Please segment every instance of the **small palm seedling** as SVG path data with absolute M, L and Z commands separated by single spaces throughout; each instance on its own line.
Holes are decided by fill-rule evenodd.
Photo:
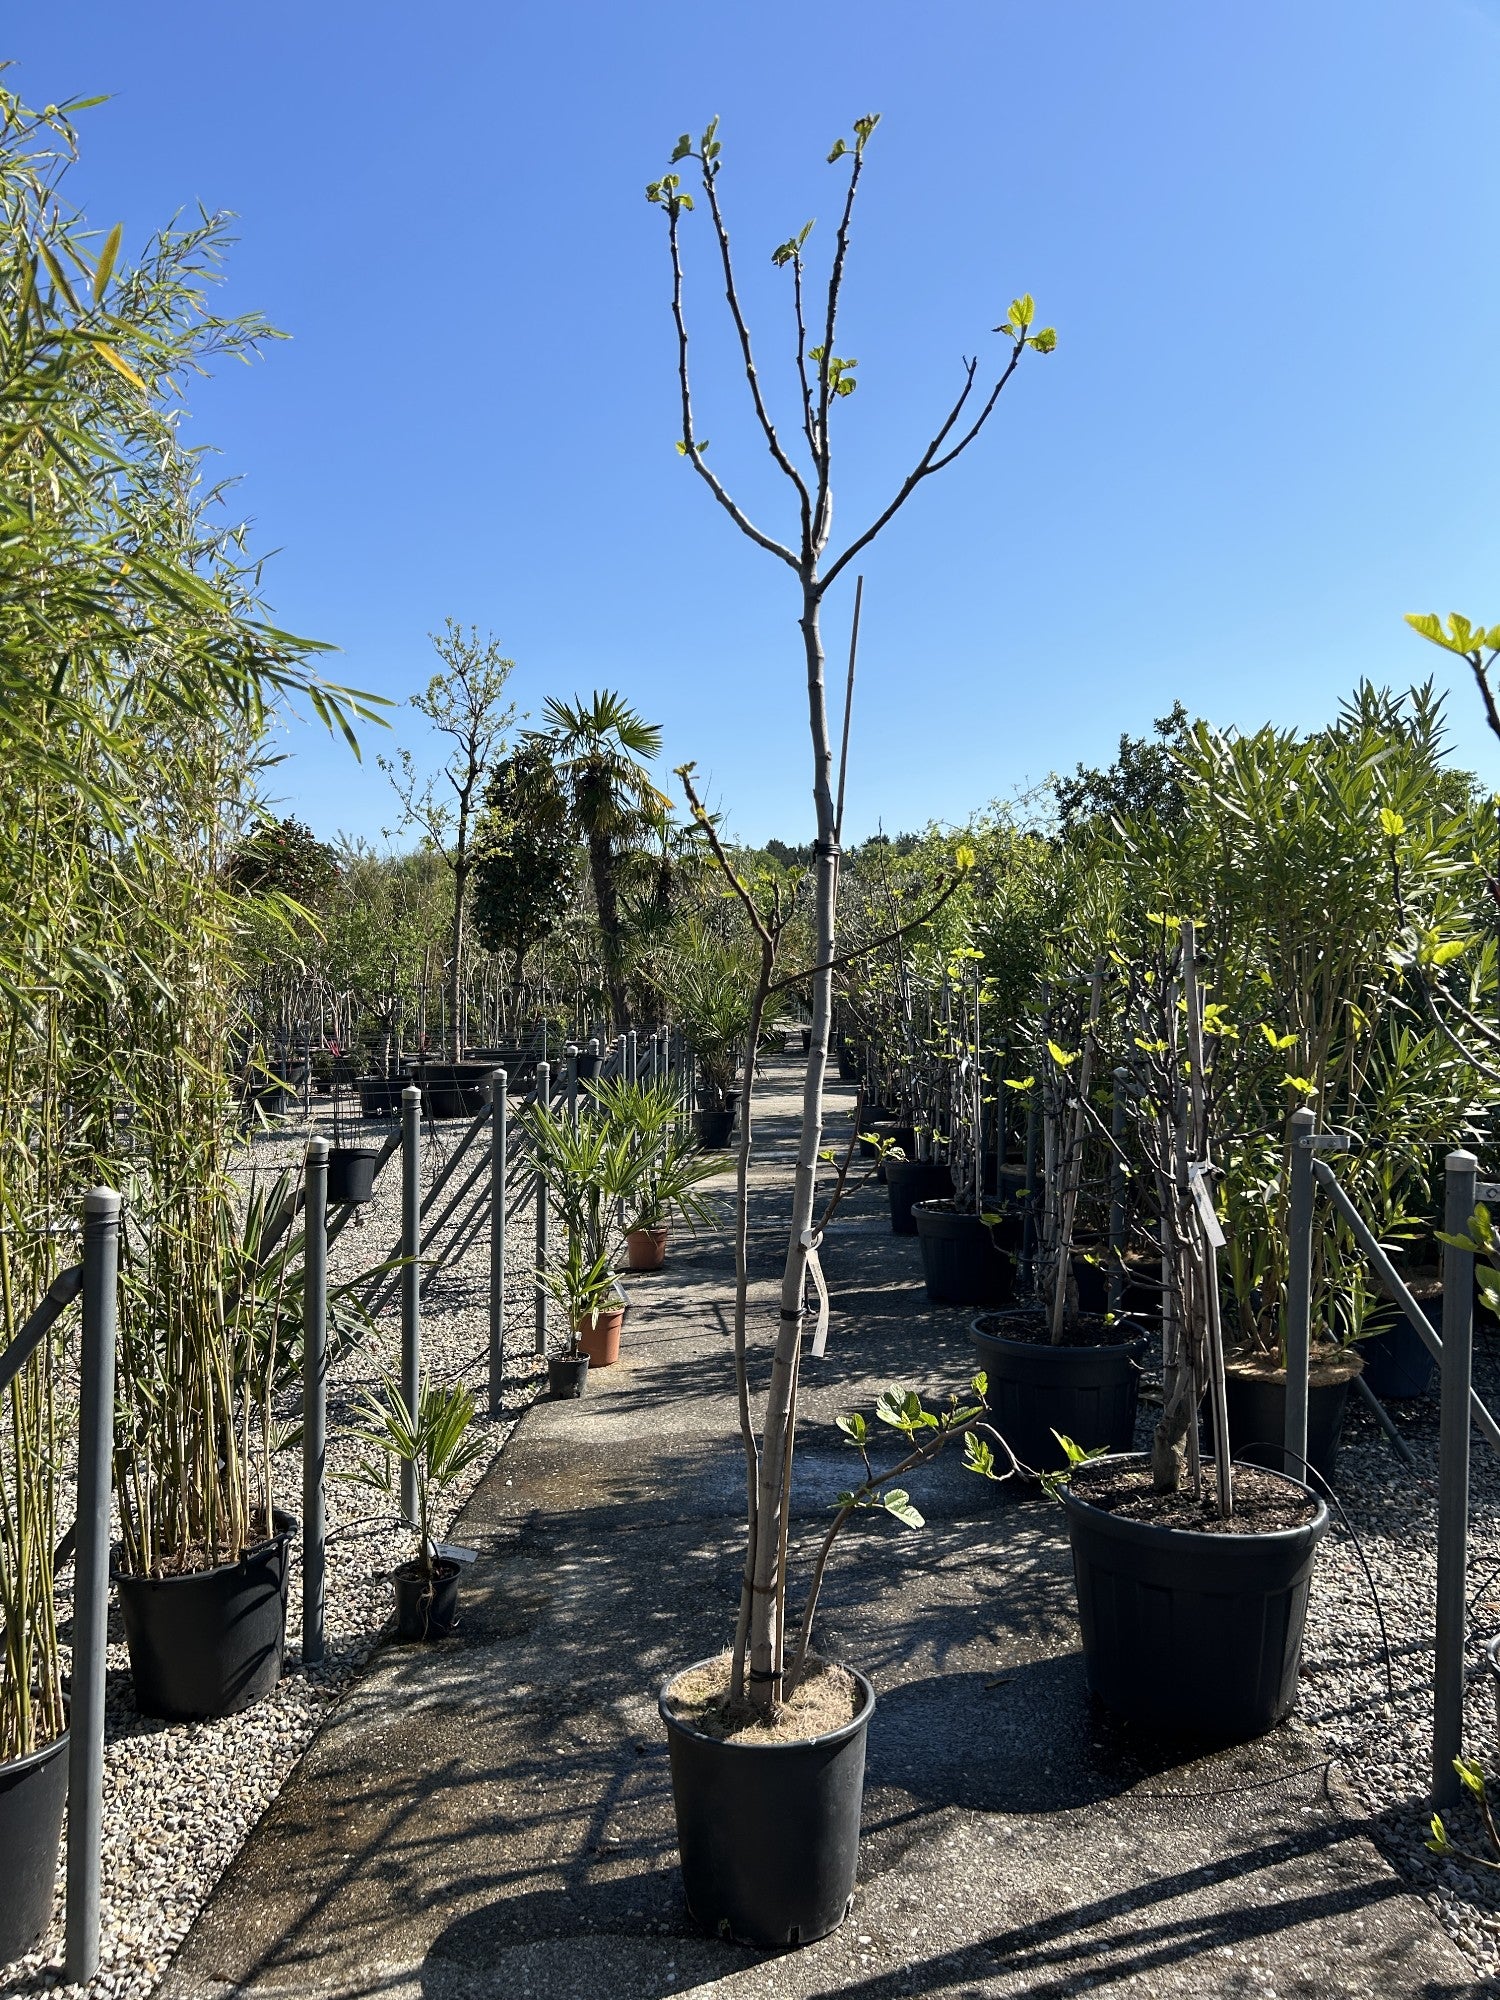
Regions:
M 399 1639 L 444 1638 L 456 1624 L 459 1563 L 439 1552 L 432 1535 L 433 1505 L 484 1452 L 486 1439 L 470 1430 L 476 1412 L 472 1393 L 459 1383 L 439 1388 L 424 1374 L 413 1414 L 397 1380 L 385 1374 L 380 1395 L 366 1392 L 352 1435 L 369 1452 L 345 1478 L 387 1497 L 399 1490 L 401 1468 L 410 1465 L 415 1478 L 417 1547 L 416 1556 L 394 1572 Z

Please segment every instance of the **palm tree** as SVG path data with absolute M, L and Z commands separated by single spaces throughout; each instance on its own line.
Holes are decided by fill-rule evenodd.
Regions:
M 530 739 L 545 744 L 569 796 L 573 815 L 586 845 L 601 937 L 605 980 L 616 1029 L 628 1029 L 632 1023 L 626 975 L 626 929 L 620 910 L 620 865 L 627 850 L 646 833 L 661 824 L 671 803 L 654 785 L 644 764 L 658 755 L 663 737 L 660 727 L 644 720 L 617 693 L 595 690 L 590 703 L 549 698 L 544 707 L 545 730 L 529 732 Z

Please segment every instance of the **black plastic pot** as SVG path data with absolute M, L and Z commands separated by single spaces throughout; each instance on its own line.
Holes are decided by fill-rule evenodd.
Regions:
M 578 1399 L 584 1392 L 588 1373 L 590 1357 L 583 1352 L 576 1355 L 550 1356 L 548 1363 L 549 1393 L 553 1399 Z
M 1087 1504 L 1087 1474 L 1079 1472 L 1064 1493 L 1086 1666 L 1092 1694 L 1120 1716 L 1164 1732 L 1238 1742 L 1262 1734 L 1289 1712 L 1295 1700 L 1302 1638 L 1316 1546 L 1328 1523 L 1328 1510 L 1320 1498 L 1313 1519 L 1296 1528 L 1266 1533 L 1208 1533 L 1124 1518 Z
M 209 1570 L 154 1578 L 115 1572 L 137 1706 L 140 1714 L 171 1720 L 203 1720 L 239 1712 L 269 1694 L 279 1679 L 283 1656 L 290 1543 L 298 1525 L 291 1515 L 275 1510 L 275 1538 L 246 1551 L 238 1562 Z
M 837 1053 L 838 1074 L 841 1081 L 848 1082 L 858 1082 L 861 1077 L 861 1067 L 857 1055 L 845 1048 L 840 1047 Z
M 670 1713 L 665 1688 L 658 1703 L 667 1731 L 683 1882 L 690 1913 L 704 1930 L 764 1949 L 809 1943 L 837 1929 L 852 1906 L 858 1851 L 867 1730 L 876 1700 L 869 1680 L 851 1669 L 862 1693 L 860 1711 L 839 1729 L 803 1742 L 748 1743 L 717 1740 L 701 1734 Z
M 365 1205 L 372 1200 L 376 1167 L 379 1156 L 378 1149 L 336 1146 L 328 1154 L 327 1197 L 329 1204 Z
M 481 1064 L 450 1063 L 428 1065 L 416 1075 L 423 1088 L 425 1114 L 435 1120 L 477 1117 L 485 1107 L 484 1087 L 489 1077 L 489 1066 Z
M 600 1052 L 585 1050 L 578 1051 L 576 1059 L 576 1075 L 579 1081 L 592 1080 L 597 1074 L 601 1059 Z
M 0 1764 L 0 1968 L 23 1955 L 40 1937 L 51 1919 L 68 1777 L 68 1734 L 27 1756 Z
M 1358 1351 L 1364 1365 L 1363 1376 L 1372 1391 L 1381 1401 L 1420 1397 L 1432 1387 L 1437 1365 L 1434 1357 L 1401 1310 L 1391 1305 L 1380 1310 L 1380 1330 L 1361 1340 Z M 1431 1325 L 1441 1333 L 1442 1293 L 1420 1302 Z
M 404 1078 L 388 1078 L 377 1075 L 357 1078 L 361 1115 L 366 1118 L 390 1118 L 399 1115 Z
M 908 1160 L 887 1160 L 884 1179 L 889 1193 L 893 1234 L 916 1235 L 913 1204 L 919 1201 L 940 1201 L 952 1198 L 952 1173 L 946 1162 Z
M 1122 1325 L 1111 1330 L 1133 1336 L 1098 1346 L 1055 1345 L 1005 1337 L 1002 1317 L 976 1318 L 970 1337 L 987 1378 L 986 1401 L 996 1428 L 1023 1463 L 1038 1470 L 1053 1470 L 1067 1462 L 1056 1436 L 1065 1436 L 1086 1450 L 1103 1447 L 1114 1453 L 1128 1452 L 1133 1445 L 1144 1336 Z
M 994 1240 L 1010 1229 L 1009 1222 L 992 1227 L 979 1216 L 937 1201 L 915 1202 L 911 1210 L 920 1244 L 928 1297 L 933 1304 L 965 1306 L 1001 1306 L 1013 1297 L 1016 1272 L 1014 1255 Z
M 801 1032 L 802 1047 L 804 1054 L 810 1054 L 812 1038 L 812 1028 L 803 1028 Z
M 694 1114 L 694 1122 L 700 1145 L 706 1150 L 721 1150 L 729 1147 L 736 1111 L 732 1108 L 721 1110 L 698 1109 Z
M 1231 1366 L 1226 1375 L 1228 1421 L 1232 1457 L 1300 1478 L 1306 1476 L 1303 1466 L 1288 1467 L 1280 1440 L 1284 1437 L 1286 1392 L 1285 1375 L 1241 1374 Z M 1310 1467 L 1326 1481 L 1333 1482 L 1351 1382 L 1347 1376 L 1335 1382 L 1310 1381 L 1308 1399 L 1307 1456 Z
M 436 1641 L 450 1636 L 458 1623 L 458 1588 L 461 1565 L 451 1559 L 439 1558 L 434 1565 L 435 1576 L 424 1575 L 414 1563 L 403 1565 L 393 1573 L 396 1602 L 396 1640 L 403 1642 Z

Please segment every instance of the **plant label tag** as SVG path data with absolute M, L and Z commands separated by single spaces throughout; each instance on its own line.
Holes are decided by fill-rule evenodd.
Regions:
M 477 1560 L 478 1550 L 469 1546 L 443 1543 L 435 1543 L 432 1549 L 437 1558 L 455 1561 L 463 1565 L 469 1565 Z
M 1200 1167 L 1190 1169 L 1191 1185 L 1194 1200 L 1207 1242 L 1216 1250 L 1225 1246 L 1227 1239 L 1216 1213 L 1203 1171 Z
M 812 1275 L 819 1302 L 817 1322 L 810 1351 L 813 1357 L 822 1358 L 825 1352 L 829 1325 L 830 1310 L 829 1297 L 818 1253 L 821 1236 L 813 1233 L 808 1240 L 808 1266 Z

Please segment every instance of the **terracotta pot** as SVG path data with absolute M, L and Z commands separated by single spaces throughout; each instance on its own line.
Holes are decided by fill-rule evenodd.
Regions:
M 595 1369 L 614 1364 L 619 1358 L 620 1338 L 624 1315 L 624 1308 L 616 1308 L 609 1311 L 582 1315 L 577 1322 L 579 1346 Z
M 633 1272 L 649 1272 L 659 1270 L 664 1265 L 669 1233 L 668 1226 L 664 1224 L 656 1228 L 640 1229 L 630 1232 L 626 1239 L 627 1255 L 627 1269 Z

